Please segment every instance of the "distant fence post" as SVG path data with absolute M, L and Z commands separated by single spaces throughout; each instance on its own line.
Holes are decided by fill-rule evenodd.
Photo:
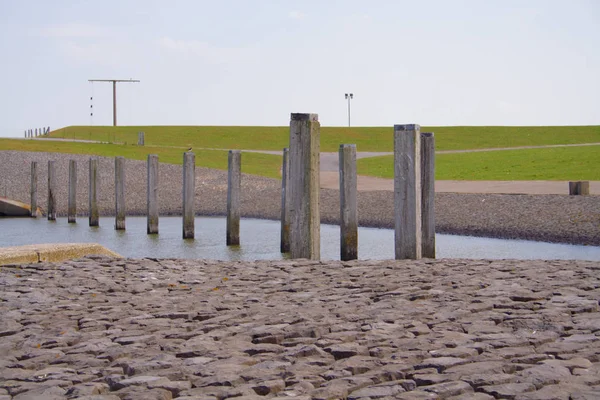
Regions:
M 240 214 L 241 168 L 241 152 L 238 150 L 230 150 L 228 156 L 228 180 L 227 203 L 226 245 L 240 245 Z
M 32 161 L 31 164 L 31 174 L 30 197 L 30 206 L 31 210 L 30 215 L 32 217 L 37 217 L 37 161 Z
M 89 203 L 89 226 L 92 227 L 99 226 L 99 213 L 97 199 L 98 181 L 97 183 L 98 165 L 98 160 L 94 158 L 90 158 L 89 161 Z
M 340 257 L 342 261 L 354 260 L 358 258 L 358 224 L 357 201 L 357 185 L 356 162 L 356 145 L 352 144 L 342 144 L 339 148 L 339 177 L 340 199 Z
M 195 211 L 194 207 L 195 193 L 195 154 L 192 152 L 185 152 L 183 158 L 183 239 L 193 239 L 195 236 Z
M 26 139 L 27 135 L 27 130 L 25 130 L 24 136 Z
M 158 155 L 150 154 L 147 160 L 147 234 L 157 234 L 159 229 L 158 198 Z
M 75 160 L 69 160 L 69 170 L 68 203 L 68 223 L 76 223 L 76 208 L 77 199 L 76 201 L 77 183 L 77 164 Z
M 48 161 L 48 189 L 47 216 L 48 220 L 52 220 L 52 221 L 56 220 L 56 203 L 55 205 L 56 197 L 56 180 L 55 165 L 55 161 Z
M 421 133 L 421 185 L 422 207 L 421 211 L 422 245 L 422 256 L 428 258 L 435 258 L 435 207 L 435 141 L 434 134 L 429 132 Z
M 290 234 L 291 258 L 304 258 L 316 260 L 320 259 L 320 214 L 319 210 L 320 158 L 320 127 L 317 114 L 310 114 L 292 113 L 290 124 L 290 146 L 289 151 L 290 173 L 290 207 L 291 215 Z
M 283 148 L 282 175 L 281 207 L 281 223 L 280 246 L 281 253 L 286 253 L 290 252 L 290 209 L 289 180 L 289 148 Z
M 145 142 L 145 133 L 143 132 L 138 132 L 138 146 L 144 146 Z
M 589 181 L 570 181 L 569 184 L 569 195 L 589 195 Z
M 121 156 L 117 156 L 115 159 L 115 230 L 126 230 L 126 214 L 125 191 L 125 158 Z
M 418 259 L 422 257 L 421 238 L 421 190 L 420 125 L 394 125 L 394 191 L 395 225 L 395 259 Z

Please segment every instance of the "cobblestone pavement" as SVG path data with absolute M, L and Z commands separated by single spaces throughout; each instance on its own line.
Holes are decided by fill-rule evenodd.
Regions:
M 512 261 L 458 260 L 315 262 L 305 260 L 232 263 L 197 260 L 110 259 L 95 257 L 55 264 L 46 263 L 0 267 L 0 399 L 226 399 L 294 398 L 309 399 L 590 399 L 600 398 L 600 263 L 580 261 Z

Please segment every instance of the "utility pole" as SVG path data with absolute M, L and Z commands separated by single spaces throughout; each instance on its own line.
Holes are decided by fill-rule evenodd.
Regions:
M 140 82 L 139 80 L 135 80 L 131 79 L 127 80 L 109 79 L 90 79 L 89 82 L 112 82 L 113 84 L 113 126 L 117 126 L 117 108 L 116 103 L 117 105 L 116 98 L 116 83 L 119 82 L 129 82 L 133 83 L 136 82 Z
M 352 126 L 351 125 L 351 119 L 350 114 L 351 116 L 350 109 L 350 103 L 353 98 L 353 93 L 345 93 L 345 99 L 347 99 L 348 107 L 348 127 Z

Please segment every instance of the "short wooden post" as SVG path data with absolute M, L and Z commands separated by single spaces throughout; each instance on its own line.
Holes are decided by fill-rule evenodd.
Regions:
M 121 156 L 117 156 L 115 159 L 115 230 L 126 230 L 126 214 L 125 191 L 125 158 Z
M 291 217 L 290 232 L 291 258 L 306 258 L 316 260 L 320 259 L 320 226 L 319 193 L 320 178 L 319 174 L 320 158 L 320 127 L 317 114 L 307 114 L 291 113 L 289 158 L 290 166 L 290 194 L 291 198 L 290 205 Z
M 192 152 L 185 152 L 183 159 L 183 239 L 193 239 L 195 236 L 195 211 L 194 207 L 195 193 L 195 154 Z
M 589 181 L 573 181 L 569 182 L 569 194 L 572 195 L 589 195 Z
M 48 187 L 47 218 L 52 221 L 56 220 L 56 182 L 55 161 L 48 161 Z
M 99 214 L 97 198 L 98 182 L 97 183 L 98 167 L 98 160 L 94 158 L 89 158 L 89 190 L 88 194 L 89 202 L 89 226 L 92 227 L 99 226 Z
M 241 152 L 238 150 L 230 150 L 228 156 L 228 181 L 227 206 L 226 245 L 240 245 L 240 214 L 241 180 Z
M 150 154 L 147 160 L 147 234 L 157 234 L 159 226 L 158 199 L 158 155 Z
M 340 198 L 340 257 L 342 261 L 353 260 L 358 258 L 358 224 L 357 201 L 357 185 L 356 162 L 356 145 L 352 144 L 341 144 L 339 150 L 339 176 Z
M 30 197 L 30 217 L 37 217 L 37 161 L 32 161 L 31 164 L 31 174 Z
M 289 149 L 284 147 L 283 151 L 282 174 L 281 208 L 281 223 L 280 246 L 280 250 L 282 253 L 286 253 L 290 252 L 290 207 L 289 203 L 291 198 L 289 194 Z
M 433 133 L 425 132 L 421 134 L 421 218 L 422 238 L 422 256 L 428 258 L 435 258 L 435 212 L 434 208 L 435 198 L 435 139 Z
M 77 213 L 76 208 L 77 176 L 77 164 L 75 160 L 70 160 L 69 163 L 68 201 L 68 223 L 76 223 L 76 215 Z
M 145 133 L 143 132 L 138 132 L 138 146 L 144 146 L 145 142 Z
M 422 257 L 421 238 L 421 192 L 420 125 L 394 125 L 394 195 L 395 217 L 395 259 L 418 259 Z

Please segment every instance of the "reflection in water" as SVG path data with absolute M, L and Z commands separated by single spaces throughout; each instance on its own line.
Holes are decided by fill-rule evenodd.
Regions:
M 156 235 L 146 235 L 146 217 L 128 217 L 126 231 L 114 231 L 114 218 L 101 218 L 99 227 L 89 227 L 87 218 L 79 218 L 77 224 L 68 224 L 65 218 L 59 218 L 55 223 L 42 218 L 0 218 L 0 247 L 30 244 L 61 242 L 65 243 L 92 242 L 99 243 L 123 256 L 139 258 L 143 257 L 166 258 L 198 258 L 236 261 L 241 260 L 276 259 L 288 258 L 279 252 L 280 224 L 276 221 L 253 219 L 242 219 L 240 228 L 241 246 L 225 246 L 226 220 L 221 217 L 196 217 L 196 239 L 182 239 L 182 219 L 178 217 L 161 217 L 160 222 L 160 233 Z M 600 247 L 544 243 L 540 242 L 483 238 L 437 234 L 436 239 L 437 258 L 476 258 L 499 259 L 507 258 L 530 259 L 579 259 L 600 261 Z M 394 231 L 389 229 L 359 228 L 359 259 L 394 259 Z M 339 259 L 339 227 L 334 225 L 321 225 L 321 259 L 326 260 Z

